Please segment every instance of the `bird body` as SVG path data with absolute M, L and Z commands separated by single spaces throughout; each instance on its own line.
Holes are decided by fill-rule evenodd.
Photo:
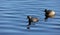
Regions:
M 55 16 L 55 12 L 53 10 L 49 10 L 45 9 L 44 13 L 45 11 L 45 20 L 47 20 L 49 18 L 53 18 Z
M 29 26 L 30 26 L 32 22 L 38 22 L 38 18 L 35 18 L 31 16 L 27 16 L 29 24 L 28 22 L 28 25 L 27 29 L 31 28 Z

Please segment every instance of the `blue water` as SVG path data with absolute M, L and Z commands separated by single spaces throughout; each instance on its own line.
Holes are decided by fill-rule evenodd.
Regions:
M 0 35 L 60 35 L 60 11 L 59 13 L 60 9 L 60 0 L 0 0 Z M 31 25 L 30 30 L 28 30 L 26 29 L 28 22 L 27 18 L 25 17 L 28 15 L 29 15 L 39 18 L 39 22 L 35 23 L 35 25 Z M 53 18 L 49 18 L 47 22 L 45 22 L 43 21 L 45 16 L 44 15 L 44 9 L 50 9 L 55 11 L 56 13 L 55 17 Z

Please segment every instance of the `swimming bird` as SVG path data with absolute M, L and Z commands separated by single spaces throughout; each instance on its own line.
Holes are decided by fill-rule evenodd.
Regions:
M 32 22 L 38 22 L 39 21 L 38 18 L 35 18 L 31 16 L 27 16 L 29 24 L 28 22 L 28 26 L 27 29 L 29 29 Z
M 49 18 L 53 18 L 55 16 L 55 12 L 52 10 L 48 10 L 46 9 L 44 10 L 45 14 L 45 21 Z

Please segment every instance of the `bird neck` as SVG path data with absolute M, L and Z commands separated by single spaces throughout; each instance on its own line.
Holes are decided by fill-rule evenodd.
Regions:
M 47 12 L 47 9 L 45 9 L 45 12 Z

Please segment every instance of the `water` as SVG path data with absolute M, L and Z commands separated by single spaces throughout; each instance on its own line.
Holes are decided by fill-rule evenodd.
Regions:
M 59 13 L 60 9 L 60 3 L 59 5 L 60 1 L 60 0 L 0 0 L 0 35 L 60 35 L 60 11 Z M 56 14 L 55 18 L 51 19 L 50 17 L 47 22 L 45 22 L 43 21 L 45 16 L 44 15 L 44 9 L 50 9 L 55 11 L 56 13 Z M 35 23 L 35 25 L 33 25 L 29 28 L 31 29 L 29 30 L 26 29 L 28 22 L 27 18 L 25 17 L 28 15 L 34 16 L 38 18 L 39 18 L 39 22 Z

